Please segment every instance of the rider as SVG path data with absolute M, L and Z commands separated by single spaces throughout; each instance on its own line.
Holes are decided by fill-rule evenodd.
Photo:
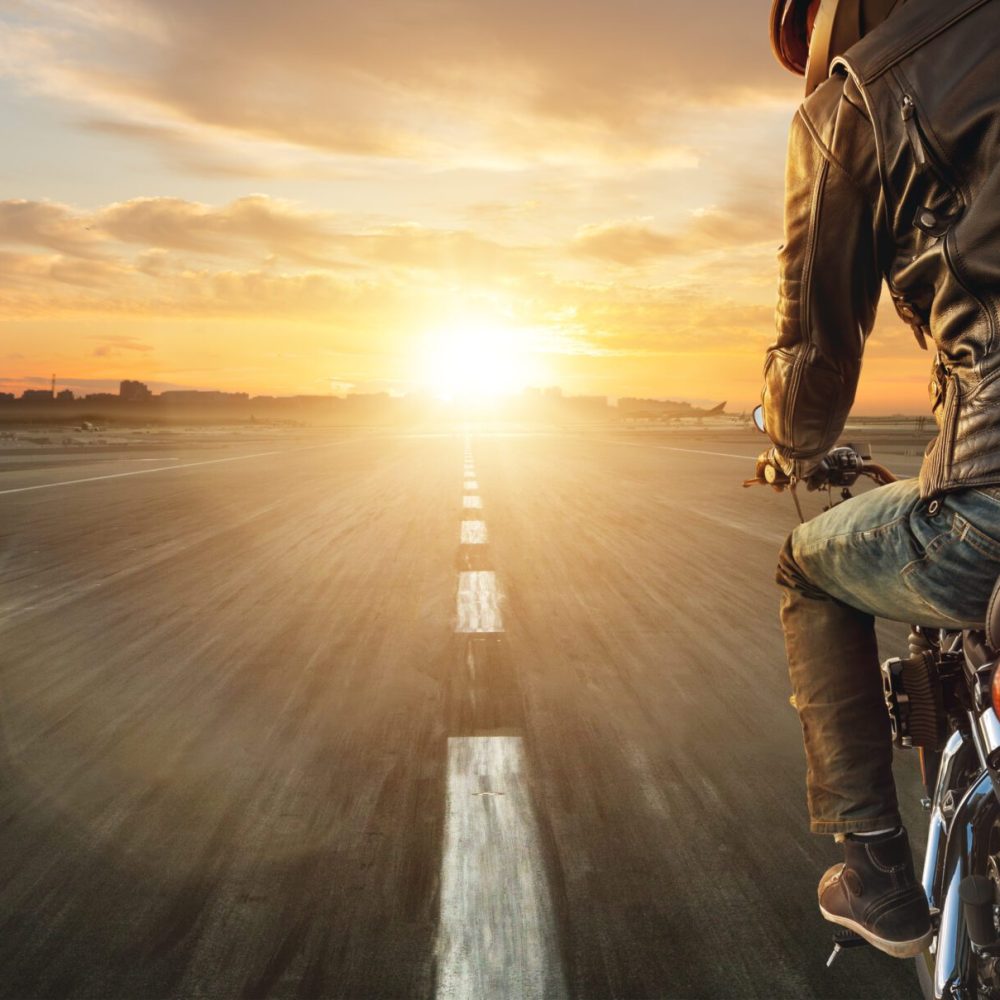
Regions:
M 1000 567 L 1000 0 L 773 0 L 771 40 L 780 63 L 806 77 L 807 96 L 791 126 L 786 182 L 785 244 L 781 250 L 777 338 L 766 354 L 763 419 L 774 446 L 758 462 L 778 465 L 792 478 L 815 484 L 850 411 L 883 280 L 899 312 L 933 360 L 929 394 L 940 432 L 927 449 L 919 476 L 857 496 L 797 528 L 782 549 L 778 571 L 789 670 L 805 743 L 811 829 L 842 841 L 845 861 L 827 871 L 818 885 L 821 913 L 894 956 L 915 956 L 931 939 L 928 903 L 917 879 L 895 797 L 889 724 L 881 687 L 873 617 L 955 629 L 982 626 L 988 597 Z

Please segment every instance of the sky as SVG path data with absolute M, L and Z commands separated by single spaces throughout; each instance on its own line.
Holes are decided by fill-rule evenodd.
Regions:
M 759 396 L 763 351 L 772 338 L 786 137 L 802 84 L 774 63 L 766 38 L 767 0 L 380 0 L 369 4 L 339 0 L 0 0 L 0 182 L 0 390 L 49 383 L 87 392 L 135 377 L 157 387 L 221 389 L 264 394 L 515 390 L 526 385 L 560 385 L 566 393 L 693 399 L 750 406 Z M 856 410 L 870 413 L 923 412 L 929 360 L 885 307 L 869 347 Z

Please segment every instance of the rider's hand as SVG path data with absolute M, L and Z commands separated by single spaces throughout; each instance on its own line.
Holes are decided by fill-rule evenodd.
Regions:
M 756 473 L 759 480 L 770 484 L 776 489 L 781 489 L 793 477 L 798 481 L 804 481 L 810 490 L 818 489 L 825 485 L 828 470 L 824 458 L 803 460 L 790 459 L 782 455 L 773 447 L 768 449 L 759 456 L 756 463 Z M 769 466 L 772 470 L 770 479 L 767 473 Z
M 812 460 L 803 472 L 799 473 L 800 477 L 805 483 L 808 490 L 813 491 L 828 488 L 830 474 L 835 465 L 828 454 L 818 461 Z
M 755 470 L 757 481 L 770 484 L 776 490 L 780 490 L 787 484 L 788 474 L 785 470 L 785 463 L 777 454 L 774 448 L 769 448 L 757 457 Z

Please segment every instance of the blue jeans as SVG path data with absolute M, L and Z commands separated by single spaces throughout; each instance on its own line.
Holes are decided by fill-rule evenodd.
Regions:
M 1000 487 L 961 490 L 930 500 L 919 498 L 917 481 L 913 478 L 866 492 L 795 528 L 781 552 L 777 580 L 782 589 L 781 615 L 792 685 L 803 731 L 807 763 L 807 792 L 812 831 L 822 833 L 862 832 L 900 824 L 892 767 L 892 748 L 887 712 L 883 699 L 873 618 L 877 617 L 932 627 L 961 628 L 982 627 L 989 595 L 1000 571 Z

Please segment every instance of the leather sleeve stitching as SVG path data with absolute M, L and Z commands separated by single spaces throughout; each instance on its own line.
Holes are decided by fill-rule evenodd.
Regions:
M 806 127 L 824 158 L 832 165 L 836 167 L 847 180 L 855 191 L 863 198 L 867 198 L 868 194 L 862 185 L 854 178 L 845 165 L 833 152 L 820 136 L 817 129 L 803 107 L 799 109 L 799 113 Z
M 803 291 L 800 302 L 799 327 L 802 345 L 795 358 L 789 380 L 785 413 L 785 439 L 789 441 L 793 450 L 799 451 L 794 432 L 795 414 L 803 370 L 807 365 L 813 341 L 813 333 L 810 315 L 812 274 L 816 249 L 816 236 L 821 220 L 824 190 L 830 161 L 824 158 L 813 185 L 806 244 L 800 281 Z

